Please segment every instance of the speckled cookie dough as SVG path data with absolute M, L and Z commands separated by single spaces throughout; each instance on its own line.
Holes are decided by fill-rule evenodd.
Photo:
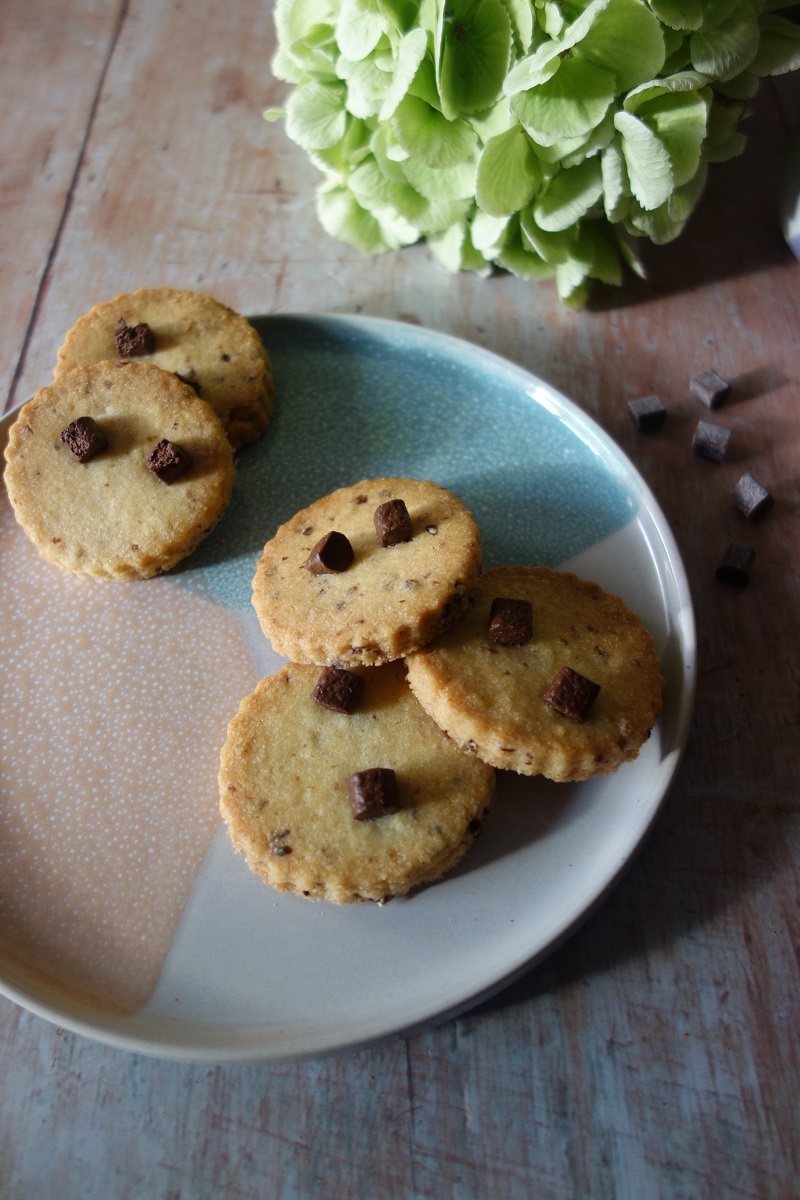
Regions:
M 211 405 L 221 421 L 234 450 L 255 441 L 269 424 L 275 388 L 267 353 L 256 331 L 246 319 L 206 294 L 171 288 L 152 288 L 121 295 L 99 304 L 79 319 L 67 335 L 59 351 L 55 371 L 57 378 L 76 366 L 129 357 L 148 362 L 178 375 Z
M 481 570 L 480 538 L 474 520 L 461 501 L 436 483 L 403 478 L 378 478 L 343 487 L 306 508 L 281 527 L 265 547 L 253 580 L 253 604 L 263 629 L 279 654 L 299 662 L 377 665 L 401 657 L 438 635 L 461 608 L 466 590 Z M 396 501 L 402 501 L 410 524 L 398 523 Z M 384 545 L 380 541 L 396 537 L 399 526 L 410 539 Z M 382 518 L 376 526 L 376 511 L 388 504 Z M 348 543 L 353 557 L 347 555 L 342 539 Z M 388 522 L 394 532 L 382 533 Z
M 6 454 L 5 484 L 17 520 L 44 558 L 65 570 L 102 580 L 133 580 L 167 571 L 188 555 L 215 526 L 230 499 L 235 473 L 232 449 L 213 410 L 190 387 L 154 365 L 123 361 L 75 368 L 38 392 L 21 410 L 10 431 Z
M 401 662 L 358 670 L 362 686 L 352 712 L 331 711 L 313 697 L 322 670 L 317 666 L 289 664 L 261 682 L 243 702 L 229 726 L 220 764 L 220 807 L 235 848 L 242 853 L 251 869 L 275 889 L 340 903 L 368 900 L 379 902 L 440 878 L 457 864 L 474 841 L 493 797 L 495 771 L 448 740 L 409 692 Z M 398 810 L 360 820 L 348 792 L 347 779 L 378 767 L 395 775 Z
M 469 610 L 439 640 L 408 658 L 408 682 L 422 705 L 453 740 L 493 765 L 528 775 L 542 774 L 556 781 L 580 780 L 612 771 L 637 756 L 661 709 L 663 685 L 659 658 L 649 633 L 622 601 L 572 574 L 541 567 L 498 567 L 483 573 L 473 590 Z M 492 601 L 499 598 L 530 603 L 530 639 L 503 644 L 490 637 Z M 575 674 L 559 678 L 563 668 Z M 554 702 L 572 714 L 559 712 Z

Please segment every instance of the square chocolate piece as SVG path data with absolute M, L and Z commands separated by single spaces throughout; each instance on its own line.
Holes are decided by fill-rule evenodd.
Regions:
M 492 600 L 489 623 L 489 639 L 494 643 L 502 645 L 517 646 L 527 643 L 532 638 L 532 606 L 531 601 L 497 597 Z
M 114 335 L 115 346 L 119 355 L 124 358 L 137 357 L 152 354 L 155 350 L 155 338 L 151 329 L 145 322 L 132 326 L 128 326 L 123 317 L 120 317 Z
M 732 543 L 727 549 L 722 561 L 718 567 L 715 574 L 718 581 L 740 587 L 746 585 L 749 580 L 749 569 L 755 557 L 755 550 L 742 544 Z
M 106 436 L 90 416 L 82 416 L 73 421 L 61 431 L 60 438 L 78 461 L 82 463 L 88 462 L 108 447 L 108 440 Z
M 637 430 L 644 431 L 655 429 L 663 423 L 667 415 L 667 410 L 658 396 L 653 395 L 636 399 L 628 402 L 629 413 Z
M 544 696 L 545 703 L 564 716 L 578 722 L 583 721 L 600 690 L 599 685 L 566 666 L 560 669 Z
M 382 504 L 375 510 L 374 517 L 375 527 L 379 545 L 384 548 L 397 544 L 411 541 L 413 534 L 411 520 L 405 502 L 401 499 L 395 499 Z
M 774 506 L 774 499 L 768 490 L 748 472 L 739 480 L 733 494 L 734 503 L 739 510 L 750 519 L 754 519 L 764 514 Z
M 348 538 L 340 532 L 334 530 L 323 537 L 313 547 L 305 563 L 306 568 L 313 574 L 340 573 L 344 571 L 352 564 L 354 557 L 354 552 Z
M 731 385 L 725 380 L 713 369 L 709 369 L 695 376 L 690 380 L 689 389 L 692 396 L 702 402 L 710 409 L 718 408 L 731 392 Z
M 312 694 L 312 698 L 323 707 L 334 712 L 349 714 L 354 710 L 363 686 L 362 677 L 338 666 L 329 666 L 322 671 Z
M 692 449 L 696 455 L 717 463 L 724 462 L 731 434 L 730 430 L 712 423 L 700 420 L 693 436 Z
M 357 820 L 370 820 L 399 811 L 400 805 L 395 773 L 392 768 L 373 768 L 355 773 L 345 781 L 351 805 L 352 816 Z
M 151 472 L 157 476 L 164 483 L 171 484 L 187 472 L 191 466 L 191 457 L 183 448 L 164 438 L 152 451 L 147 460 L 147 465 Z

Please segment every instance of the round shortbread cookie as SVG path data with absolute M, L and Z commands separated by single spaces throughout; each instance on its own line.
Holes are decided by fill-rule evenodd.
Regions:
M 306 508 L 281 527 L 265 547 L 253 579 L 253 604 L 263 629 L 277 652 L 298 662 L 374 665 L 400 658 L 439 634 L 462 606 L 466 590 L 481 569 L 480 539 L 474 520 L 460 500 L 438 484 L 403 478 L 378 478 L 343 487 Z M 353 563 L 337 573 L 314 574 L 306 565 L 314 545 L 334 530 L 349 540 L 354 554 Z M 411 522 L 412 540 L 385 547 L 379 544 L 374 521 L 375 510 L 383 504 L 398 498 L 405 502 Z
M 660 662 L 651 637 L 638 617 L 618 598 L 570 573 L 539 567 L 500 567 L 487 571 L 478 579 L 466 614 L 436 642 L 407 659 L 408 682 L 421 704 L 455 741 L 492 765 L 529 775 L 543 775 L 557 781 L 579 780 L 616 770 L 623 763 L 636 757 L 661 710 L 663 685 Z M 582 721 L 563 716 L 543 699 L 561 668 L 566 667 L 601 687 Z M 492 601 L 497 598 L 528 601 L 532 611 L 532 637 L 522 645 L 495 644 L 488 635 Z
M 98 579 L 128 580 L 149 577 L 170 569 L 193 550 L 217 523 L 230 498 L 235 472 L 231 447 L 213 410 L 190 387 L 156 366 L 124 361 L 78 367 L 41 390 L 22 408 L 10 431 L 6 454 L 5 482 L 17 520 L 44 558 L 64 569 Z M 108 445 L 90 461 L 80 462 L 60 436 L 73 422 L 90 417 Z M 164 440 L 189 455 L 188 470 L 173 482 L 166 483 L 148 467 L 148 456 Z
M 268 425 L 275 391 L 268 355 L 257 333 L 247 320 L 207 294 L 165 287 L 139 290 L 99 304 L 76 322 L 59 350 L 55 370 L 56 379 L 76 366 L 129 357 L 120 353 L 115 337 L 121 319 L 130 329 L 145 323 L 153 333 L 154 347 L 150 353 L 136 352 L 136 361 L 146 361 L 176 374 L 187 383 L 216 411 L 234 450 L 256 440 Z
M 235 848 L 243 854 L 250 868 L 274 888 L 339 903 L 367 900 L 381 902 L 438 879 L 459 862 L 478 834 L 494 793 L 494 769 L 456 747 L 423 710 L 408 688 L 401 663 L 355 671 L 363 681 L 359 699 L 352 713 L 330 712 L 312 697 L 322 669 L 316 666 L 289 664 L 258 684 L 231 721 L 220 758 L 220 808 Z M 400 810 L 364 821 L 354 818 L 346 782 L 351 775 L 377 767 L 395 771 Z

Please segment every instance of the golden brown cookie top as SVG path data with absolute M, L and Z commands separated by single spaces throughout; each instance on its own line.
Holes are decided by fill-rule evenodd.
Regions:
M 470 606 L 449 631 L 408 660 L 408 682 L 422 705 L 453 739 L 495 766 L 561 781 L 582 779 L 614 770 L 637 755 L 661 708 L 663 684 L 659 658 L 651 637 L 638 617 L 617 597 L 572 574 L 541 567 L 498 567 L 485 572 L 472 589 Z M 499 600 L 514 602 L 503 618 L 501 606 L 492 604 Z M 520 623 L 520 607 L 529 606 L 529 619 Z
M 289 663 L 271 677 L 262 680 L 231 721 L 220 761 L 220 807 L 236 849 L 243 853 L 251 869 L 274 888 L 341 903 L 363 900 L 381 901 L 437 879 L 456 864 L 471 845 L 493 797 L 494 771 L 446 738 L 409 691 L 401 663 L 354 671 L 361 688 L 349 711 L 336 711 L 314 698 L 324 668 Z M 383 780 L 362 780 L 361 790 L 347 782 L 376 770 L 394 776 L 394 800 L 384 812 L 371 807 L 377 790 L 380 802 Z
M 143 288 L 98 304 L 73 325 L 58 353 L 55 374 L 57 378 L 76 366 L 128 357 L 160 366 L 188 383 L 217 413 L 234 450 L 255 440 L 268 425 L 275 390 L 268 357 L 256 331 L 244 318 L 209 295 L 184 289 L 163 288 Z
M 378 478 L 343 487 L 302 510 L 282 526 L 264 548 L 253 580 L 253 604 L 263 629 L 278 652 L 294 661 L 373 665 L 399 658 L 436 636 L 453 617 L 481 566 L 480 540 L 474 520 L 460 500 L 438 484 L 406 478 Z
M 235 474 L 231 447 L 213 410 L 187 385 L 154 365 L 132 362 L 103 362 L 67 372 L 23 406 L 10 431 L 6 452 L 5 482 L 16 518 L 43 556 L 65 570 L 101 579 L 136 579 L 166 571 L 191 552 L 213 527 L 228 504 Z

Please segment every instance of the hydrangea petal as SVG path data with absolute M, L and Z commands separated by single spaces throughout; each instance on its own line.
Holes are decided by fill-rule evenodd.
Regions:
M 602 195 L 602 179 L 600 163 L 596 157 L 577 166 L 559 171 L 539 194 L 534 206 L 534 215 L 537 223 L 544 231 L 557 231 L 566 229 L 584 216 L 596 203 Z
M 465 162 L 474 154 L 477 144 L 476 134 L 464 120 L 450 121 L 425 102 L 409 94 L 400 103 L 392 120 L 392 126 L 399 143 L 409 155 L 429 167 L 436 169 L 443 169 Z
M 531 201 L 542 181 L 542 170 L 529 138 L 520 125 L 516 125 L 505 132 L 491 139 L 484 148 L 478 165 L 476 191 L 477 203 L 482 210 L 494 216 L 506 216 L 518 211 Z
M 667 199 L 673 185 L 672 167 L 666 148 L 644 122 L 632 114 L 622 111 L 615 114 L 615 126 L 621 137 L 620 147 L 625 161 L 632 193 L 645 210 L 655 209 Z

